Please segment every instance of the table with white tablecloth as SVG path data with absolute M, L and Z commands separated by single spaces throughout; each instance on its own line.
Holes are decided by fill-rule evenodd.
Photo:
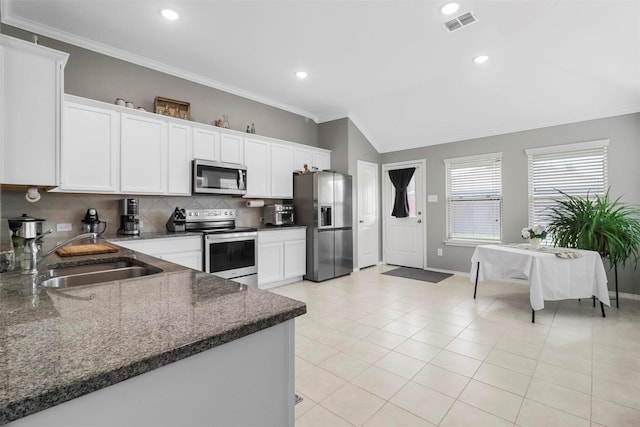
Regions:
M 542 247 L 534 251 L 526 245 L 477 245 L 471 260 L 470 280 L 477 285 L 478 281 L 515 278 L 528 280 L 530 284 L 530 302 L 533 310 L 543 309 L 545 300 L 575 299 L 597 297 L 602 304 L 610 305 L 606 273 L 600 256 L 598 252 L 574 249 L 563 249 Z

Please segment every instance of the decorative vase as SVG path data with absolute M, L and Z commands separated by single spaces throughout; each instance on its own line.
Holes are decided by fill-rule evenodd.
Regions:
M 540 248 L 541 240 L 540 238 L 531 238 L 530 241 L 530 248 L 536 250 Z

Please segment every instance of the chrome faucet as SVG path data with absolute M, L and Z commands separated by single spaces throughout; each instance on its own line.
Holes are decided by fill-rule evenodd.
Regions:
M 38 262 L 38 265 L 47 257 L 59 249 L 69 244 L 79 240 L 91 238 L 93 243 L 97 243 L 98 233 L 91 232 L 93 233 L 85 233 L 78 235 L 59 244 L 50 250 L 44 253 L 40 258 Z
M 91 238 L 95 244 L 97 241 L 98 233 L 83 233 L 65 241 L 55 246 L 55 247 L 39 256 L 39 250 L 37 242 L 44 234 L 48 234 L 51 230 L 36 238 L 29 241 L 24 245 L 28 245 L 29 260 L 25 259 L 22 260 L 23 263 L 27 262 L 30 267 L 23 266 L 23 274 L 39 274 L 39 268 L 44 260 L 55 251 L 71 243 L 79 240 Z

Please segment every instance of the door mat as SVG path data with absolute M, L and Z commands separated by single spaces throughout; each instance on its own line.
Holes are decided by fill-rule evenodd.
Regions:
M 424 270 L 415 268 L 404 267 L 400 267 L 383 273 L 381 274 L 399 277 L 407 278 L 429 282 L 433 283 L 437 283 L 453 275 L 449 273 L 445 273 L 428 270 Z

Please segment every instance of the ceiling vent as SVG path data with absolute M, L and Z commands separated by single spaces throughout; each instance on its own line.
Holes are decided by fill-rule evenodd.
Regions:
M 471 11 L 461 15 L 444 23 L 444 27 L 450 32 L 452 32 L 477 21 L 477 20 Z

